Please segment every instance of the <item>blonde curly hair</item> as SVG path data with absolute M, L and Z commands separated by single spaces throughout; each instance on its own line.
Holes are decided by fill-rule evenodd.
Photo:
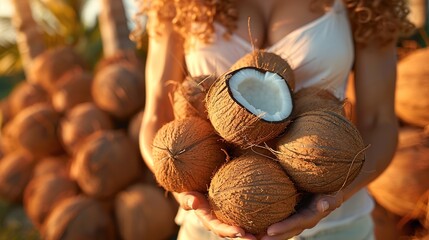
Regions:
M 139 10 L 138 14 L 146 14 L 150 16 L 146 29 L 149 34 L 157 34 L 157 31 L 162 31 L 162 27 L 167 23 L 171 23 L 175 30 L 185 39 L 191 35 L 196 36 L 206 42 L 210 41 L 214 31 L 214 21 L 218 22 L 225 26 L 227 30 L 225 38 L 229 36 L 236 28 L 236 22 L 238 18 L 238 12 L 234 3 L 237 0 L 140 0 Z M 412 24 L 407 18 L 409 11 L 406 0 L 343 0 L 348 9 L 350 19 L 352 24 L 355 42 L 358 44 L 366 44 L 370 39 L 378 41 L 382 45 L 392 41 L 402 34 L 407 34 L 411 32 L 413 28 Z M 326 5 L 330 6 L 334 0 L 313 0 L 311 7 L 317 8 Z M 139 37 L 145 29 L 138 25 L 133 35 L 137 42 Z

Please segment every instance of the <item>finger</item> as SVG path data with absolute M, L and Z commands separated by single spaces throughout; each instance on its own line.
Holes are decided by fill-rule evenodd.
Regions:
M 205 197 L 203 194 L 196 192 L 183 192 L 181 193 L 177 193 L 178 199 L 179 199 L 179 203 L 182 208 L 186 210 L 192 210 L 198 208 L 200 204 L 203 207 L 208 207 L 208 203 L 203 203 L 206 202 Z
M 226 237 L 233 238 L 242 237 L 246 236 L 244 230 L 236 226 L 232 226 L 224 223 L 217 219 L 208 208 L 199 208 L 195 210 L 196 214 L 207 228 L 211 231 L 217 235 L 221 237 Z
M 299 233 L 306 229 L 314 227 L 319 221 L 325 217 L 334 210 L 340 206 L 343 200 L 343 194 L 337 194 L 335 195 L 321 195 L 314 199 L 314 203 L 303 209 L 281 222 L 274 224 L 268 228 L 267 233 L 269 236 L 282 235 L 289 235 Z
M 295 236 L 299 235 L 303 230 L 297 230 L 295 231 L 289 232 L 284 234 L 272 236 L 269 236 L 267 235 L 261 238 L 261 240 L 281 240 L 290 239 Z

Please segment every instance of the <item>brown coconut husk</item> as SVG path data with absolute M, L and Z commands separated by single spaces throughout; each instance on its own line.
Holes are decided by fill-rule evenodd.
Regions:
M 293 121 L 284 135 L 280 137 L 277 144 L 276 153 L 280 163 L 300 190 L 312 193 L 333 193 L 345 187 L 353 181 L 359 173 L 365 160 L 365 153 L 366 147 L 360 134 L 356 127 L 342 115 L 335 112 L 323 110 L 309 112 L 302 114 Z
M 76 183 L 71 180 L 70 178 L 65 175 L 59 174 L 50 174 L 48 175 L 35 177 L 30 181 L 25 189 L 23 201 L 25 210 L 29 218 L 36 227 L 40 229 L 48 215 L 55 207 L 60 202 L 70 197 L 75 196 L 79 193 L 79 189 Z
M 68 46 L 61 46 L 46 50 L 35 58 L 29 70 L 28 80 L 33 83 L 37 83 L 44 87 L 49 93 L 53 92 L 56 88 L 55 86 L 57 81 L 61 78 L 61 76 L 69 70 L 77 66 L 84 68 L 87 66 L 83 59 L 72 47 Z
M 399 141 L 397 150 L 392 161 L 384 172 L 374 181 L 369 186 L 369 190 L 379 204 L 388 210 L 396 214 L 404 217 L 403 224 L 408 220 L 416 219 L 420 219 L 425 226 L 429 229 L 429 180 L 428 176 L 429 168 L 429 134 L 418 127 L 405 126 L 400 128 L 399 137 Z
M 336 112 L 341 115 L 345 116 L 344 103 L 331 92 L 327 89 L 325 89 L 318 87 L 308 87 L 301 89 L 294 94 L 294 116 L 298 116 L 306 112 L 317 110 L 328 110 Z
M 153 185 L 145 184 L 136 184 L 129 187 L 118 194 L 115 200 L 115 213 L 118 225 L 118 230 L 123 240 L 139 240 L 143 239 L 160 240 L 170 239 L 176 232 L 178 228 L 174 221 L 174 219 L 178 209 L 177 203 L 173 198 L 166 196 L 162 189 Z
M 44 158 L 38 160 L 34 168 L 33 173 L 33 178 L 36 178 L 40 176 L 45 176 L 53 174 L 56 175 L 56 174 L 63 175 L 68 175 L 69 171 L 69 167 L 70 157 L 67 155 L 60 155 L 58 156 L 51 156 Z
M 7 123 L 12 119 L 12 116 L 10 104 L 7 98 L 0 100 L 0 130 L 2 130 Z
M 207 119 L 207 113 L 205 105 L 205 100 L 206 94 L 213 83 L 217 79 L 212 75 L 204 75 L 195 77 L 187 76 L 184 80 L 173 93 L 173 108 L 175 119 L 182 119 L 188 117 L 199 117 L 203 119 Z
M 144 112 L 142 109 L 141 111 L 134 115 L 129 122 L 127 129 L 128 131 L 128 135 L 132 141 L 136 146 L 139 146 L 139 138 L 141 125 Z
M 253 68 L 263 72 L 269 71 L 276 73 L 282 77 L 288 85 L 291 95 L 294 88 L 294 76 L 292 70 L 287 61 L 275 54 L 262 51 L 255 51 L 245 56 L 232 66 L 230 71 L 219 77 L 212 86 L 206 96 L 206 107 L 210 121 L 218 134 L 228 142 L 245 148 L 253 145 L 257 145 L 274 138 L 284 131 L 286 127 L 290 122 L 289 117 L 281 121 L 269 122 L 262 119 L 261 116 L 257 116 L 242 106 L 233 98 L 228 85 L 229 79 L 238 71 L 244 68 Z
M 86 137 L 87 137 L 96 132 L 104 130 L 109 130 L 114 128 L 114 124 L 110 116 L 105 112 L 98 108 L 95 104 L 91 103 L 81 103 L 69 111 L 61 121 L 60 126 L 60 138 L 64 147 L 70 155 L 74 155 L 78 148 L 81 143 L 85 141 Z
M 39 84 L 31 83 L 27 81 L 23 81 L 13 88 L 12 92 L 8 96 L 12 116 L 15 116 L 24 109 L 30 106 L 34 105 L 38 103 L 49 103 L 49 98 L 48 93 Z
M 45 221 L 45 223 L 41 231 L 41 235 L 43 239 L 52 240 L 74 240 L 78 239 L 83 240 L 112 240 L 116 239 L 114 222 L 111 216 L 101 207 L 100 203 L 93 199 L 81 195 L 69 198 L 68 198 L 56 205 Z
M 402 217 L 391 212 L 387 210 L 376 202 L 375 201 L 375 206 L 371 214 L 372 218 L 374 222 L 374 234 L 377 239 L 385 239 L 390 240 L 403 239 L 411 234 L 412 230 L 409 226 L 401 226 L 399 223 Z
M 279 164 L 271 159 L 255 154 L 248 154 L 237 158 L 225 164 L 214 176 L 211 182 L 208 198 L 210 203 L 217 218 L 221 221 L 227 224 L 241 227 L 247 232 L 257 235 L 266 232 L 267 227 L 284 219 L 293 213 L 298 200 L 298 193 L 292 182 L 283 170 Z
M 22 201 L 22 196 L 25 188 L 30 180 L 31 179 L 35 161 L 33 157 L 29 154 L 25 152 L 21 151 L 10 153 L 1 159 L 0 164 L 0 198 L 4 199 L 10 202 L 19 203 Z
M 115 64 L 111 64 L 96 72 L 92 87 L 92 95 L 96 105 L 116 118 L 121 120 L 128 119 L 133 115 L 143 108 L 145 100 L 144 94 L 145 92 L 145 88 L 144 77 L 142 69 L 129 63 L 123 62 Z
M 288 62 L 279 55 L 261 50 L 254 50 L 254 51 L 246 55 L 236 62 L 232 66 L 229 71 L 233 72 L 242 68 L 253 67 L 263 70 L 265 72 L 272 72 L 276 73 L 282 77 L 287 83 L 292 92 L 295 88 L 295 77 L 292 69 Z
M 429 125 L 429 78 L 429 69 L 426 64 L 429 60 L 429 48 L 423 48 L 415 51 L 398 63 L 397 78 L 395 100 L 395 107 L 398 117 L 403 121 L 409 124 L 422 127 Z
M 142 172 L 142 163 L 138 155 L 138 151 L 132 144 L 130 139 L 123 131 L 115 130 L 107 130 L 94 133 L 88 137 L 78 150 L 71 166 L 71 175 L 78 183 L 81 189 L 89 196 L 100 199 L 103 199 L 111 197 L 137 179 Z
M 93 76 L 90 72 L 86 71 L 80 67 L 76 67 L 63 74 L 61 78 L 56 85 L 56 89 L 52 95 L 52 104 L 57 111 L 63 113 L 68 111 L 77 105 L 86 102 L 92 102 L 91 88 Z
M 145 67 L 144 66 L 141 60 L 134 49 L 130 50 L 120 49 L 122 50 L 117 51 L 113 54 L 103 58 L 98 62 L 96 66 L 95 71 L 96 72 L 102 71 L 103 69 L 112 65 L 120 64 L 124 64 L 129 65 L 141 70 Z
M 174 192 L 195 191 L 206 192 L 210 183 L 210 179 L 214 173 L 226 159 L 223 145 L 220 141 L 220 137 L 216 135 L 210 123 L 200 118 L 187 118 L 175 120 L 164 125 L 157 133 L 153 141 L 153 146 L 152 150 L 154 174 L 159 184 L 168 191 Z
M 58 128 L 60 117 L 50 104 L 40 103 L 26 108 L 22 111 L 5 127 L 4 131 L 5 143 L 7 140 L 7 148 L 10 150 L 23 149 L 38 157 L 43 157 L 60 153 L 63 151 L 58 135 Z

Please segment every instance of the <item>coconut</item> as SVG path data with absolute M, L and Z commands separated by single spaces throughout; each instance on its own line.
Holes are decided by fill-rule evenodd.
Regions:
M 58 156 L 51 156 L 38 160 L 34 168 L 33 173 L 33 178 L 36 178 L 40 176 L 44 176 L 54 174 L 67 175 L 69 172 L 69 163 L 70 157 L 67 155 L 60 155 Z
M 422 127 L 429 125 L 429 69 L 426 64 L 429 60 L 429 48 L 423 48 L 425 49 L 416 50 L 398 63 L 396 91 L 395 96 L 395 107 L 398 117 L 403 121 L 410 124 Z
M 425 133 L 421 128 L 417 127 L 406 126 L 400 128 L 398 146 L 396 152 L 392 161 L 384 172 L 376 179 L 370 183 L 369 187 L 370 191 L 379 204 L 388 210 L 400 216 L 406 216 L 411 219 L 420 219 L 428 221 L 427 227 L 429 228 L 429 217 L 428 213 L 429 205 L 429 180 L 428 176 L 429 168 L 429 132 Z
M 132 141 L 136 146 L 139 146 L 139 138 L 141 125 L 144 112 L 142 109 L 141 111 L 134 115 L 129 122 L 128 127 L 128 134 Z
M 88 137 L 78 150 L 74 159 L 71 165 L 71 175 L 78 183 L 81 189 L 89 196 L 100 199 L 112 197 L 115 194 L 136 180 L 142 171 L 142 163 L 138 156 L 138 150 L 132 145 L 131 141 L 123 131 L 106 130 L 97 132 Z
M 365 158 L 365 146 L 362 138 L 356 127 L 345 117 L 335 112 L 324 110 L 306 112 L 297 117 L 289 127 L 285 134 L 279 138 L 276 149 L 276 154 L 281 164 L 299 189 L 303 191 L 314 193 L 330 193 L 335 192 L 345 187 L 353 181 L 359 173 L 363 165 Z
M 34 165 L 34 161 L 33 157 L 29 154 L 25 152 L 21 151 L 11 153 L 7 154 L 0 162 L 0 198 L 4 199 L 11 202 L 20 202 L 25 188 L 30 180 L 32 176 L 32 172 Z
M 25 189 L 24 194 L 24 207 L 28 216 L 34 225 L 38 228 L 40 228 L 48 215 L 56 205 L 63 200 L 77 195 L 79 190 L 77 184 L 64 175 L 58 174 L 50 174 L 48 175 L 36 177 L 31 180 Z
M 153 141 L 153 150 L 152 150 L 154 173 L 158 183 L 168 191 L 174 192 L 195 191 L 206 192 L 210 183 L 210 179 L 214 173 L 226 159 L 222 142 L 220 142 L 220 137 L 216 135 L 210 123 L 199 118 L 191 117 L 193 118 L 177 119 L 166 124 L 157 132 Z
M 4 135 L 7 140 L 7 149 L 11 150 L 18 149 L 23 149 L 38 157 L 43 157 L 59 153 L 63 150 L 58 135 L 58 128 L 60 117 L 58 113 L 53 109 L 51 105 L 42 103 L 41 103 L 28 107 L 15 116 L 15 118 L 5 126 Z
M 57 112 L 65 112 L 71 109 L 75 106 L 81 103 L 88 102 L 92 101 L 91 88 L 93 75 L 79 67 L 75 67 L 63 75 L 56 85 L 56 89 L 52 96 L 52 103 Z
M 117 220 L 120 236 L 125 240 L 138 240 L 142 239 L 159 240 L 163 240 L 171 238 L 177 232 L 177 226 L 174 221 L 175 216 L 177 212 L 178 206 L 174 199 L 166 196 L 163 190 L 155 186 L 147 184 L 136 184 L 129 187 L 118 194 L 115 200 L 115 215 Z
M 173 107 L 175 118 L 178 119 L 189 117 L 199 117 L 205 119 L 207 118 L 207 113 L 205 105 L 205 97 L 207 92 L 213 83 L 217 79 L 212 75 L 203 75 L 195 77 L 187 76 L 184 80 L 178 87 L 173 94 Z
M 77 150 L 79 148 L 79 144 L 83 142 L 85 138 L 98 131 L 113 129 L 114 125 L 112 120 L 108 114 L 100 109 L 93 103 L 81 103 L 69 111 L 61 121 L 60 126 L 60 138 L 64 147 L 68 153 L 73 155 Z
M 112 217 L 102 208 L 100 203 L 93 199 L 83 196 L 76 196 L 74 197 L 68 198 L 56 205 L 45 221 L 41 231 L 41 235 L 43 239 L 52 240 L 73 240 L 77 239 L 86 240 L 112 240 L 116 239 L 114 223 Z
M 9 99 L 7 98 L 0 100 L 0 130 L 2 130 L 5 125 L 12 119 L 11 107 L 10 106 Z
M 49 101 L 49 97 L 46 91 L 38 84 L 31 83 L 27 81 L 20 82 L 16 87 L 14 87 L 8 98 L 10 103 L 11 111 L 12 116 L 14 116 L 24 109 L 35 104 L 40 103 L 46 103 Z
M 145 90 L 144 79 L 141 69 L 134 65 L 123 63 L 118 63 L 107 66 L 96 72 L 92 87 L 92 95 L 96 105 L 113 116 L 121 120 L 129 118 L 143 108 L 145 99 L 144 94 Z
M 291 68 L 286 60 L 272 53 L 261 51 L 255 51 L 239 60 L 229 71 L 216 80 L 207 94 L 206 99 L 206 107 L 210 121 L 219 135 L 229 142 L 243 147 L 247 147 L 267 141 L 279 135 L 287 127 L 293 108 L 293 103 L 292 94 L 294 87 L 294 77 Z
M 84 67 L 86 65 L 81 56 L 75 52 L 74 48 L 67 46 L 61 46 L 59 47 L 53 48 L 46 50 L 35 58 L 29 70 L 28 79 L 30 82 L 37 83 L 44 87 L 48 92 L 53 92 L 55 89 L 55 84 L 61 77 L 65 73 L 69 70 L 77 66 Z
M 324 110 L 322 109 L 333 111 L 345 116 L 344 103 L 331 92 L 327 89 L 325 89 L 318 87 L 307 87 L 302 89 L 301 89 L 294 94 L 294 116 L 298 116 L 303 113 L 310 111 L 317 110 Z
M 209 201 L 217 218 L 221 221 L 227 224 L 241 227 L 247 232 L 257 235 L 266 232 L 267 227 L 284 219 L 293 213 L 298 200 L 298 193 L 292 182 L 281 167 L 277 162 L 263 156 L 256 154 L 247 154 L 230 161 L 223 165 L 215 174 L 211 182 L 208 195 Z

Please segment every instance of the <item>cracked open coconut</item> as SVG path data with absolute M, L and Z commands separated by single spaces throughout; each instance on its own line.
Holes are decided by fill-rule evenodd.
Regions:
M 230 143 L 246 148 L 272 139 L 284 131 L 285 127 L 289 124 L 289 120 L 293 109 L 293 101 L 292 96 L 294 85 L 294 78 L 292 70 L 288 62 L 276 54 L 262 51 L 255 51 L 241 58 L 237 63 L 233 65 L 229 71 L 216 80 L 210 89 L 206 97 L 206 106 L 209 118 L 213 126 L 220 136 Z

